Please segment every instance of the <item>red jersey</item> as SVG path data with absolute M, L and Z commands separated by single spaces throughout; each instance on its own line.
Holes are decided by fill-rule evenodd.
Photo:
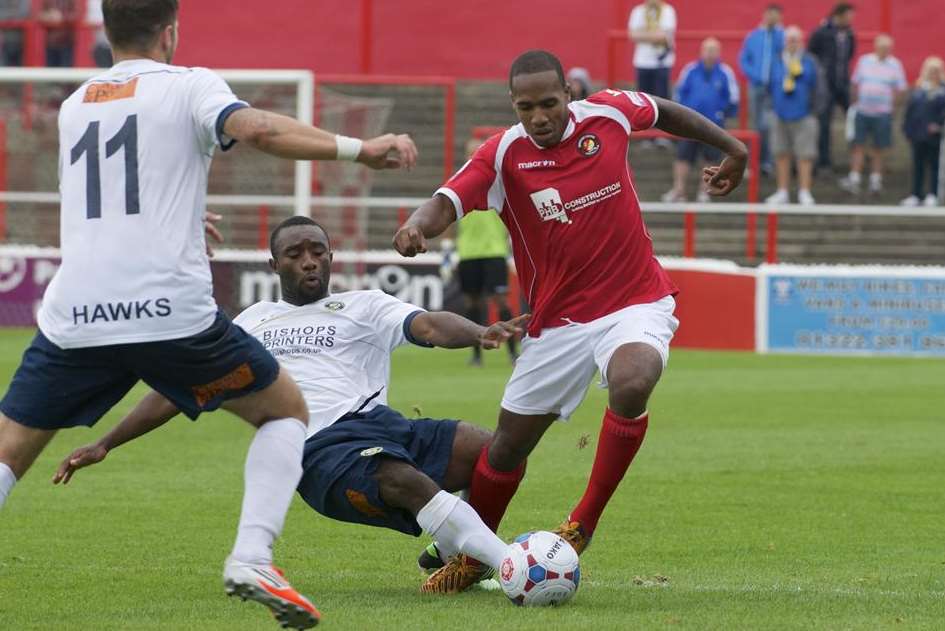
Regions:
M 594 320 L 634 304 L 650 303 L 678 291 L 654 257 L 651 238 L 646 230 L 627 161 L 630 132 L 652 128 L 659 117 L 656 103 L 644 93 L 607 90 L 569 104 L 570 120 L 560 143 L 547 149 L 536 145 L 520 123 L 489 139 L 438 192 L 453 201 L 458 217 L 474 209 L 496 209 L 509 231 L 518 276 L 532 313 L 528 335 L 539 336 L 541 329 Z

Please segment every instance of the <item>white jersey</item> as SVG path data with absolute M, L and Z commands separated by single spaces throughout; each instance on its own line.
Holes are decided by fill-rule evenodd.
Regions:
M 61 217 L 61 267 L 46 291 L 38 319 L 41 331 L 57 346 L 71 348 L 174 339 L 193 335 L 211 326 L 216 312 L 203 226 L 209 165 L 216 145 L 226 149 L 234 143 L 222 135 L 222 126 L 228 114 L 247 105 L 237 99 L 224 81 L 208 69 L 171 66 L 144 59 L 122 62 L 79 87 L 63 104 L 59 113 Z
M 297 306 L 284 302 L 260 302 L 248 308 L 233 321 L 259 340 L 298 383 L 309 408 L 308 436 L 329 426 L 346 414 L 360 410 L 366 411 L 387 403 L 391 352 L 399 346 L 413 341 L 409 336 L 409 321 L 424 310 L 377 290 L 365 290 L 334 294 L 309 305 Z

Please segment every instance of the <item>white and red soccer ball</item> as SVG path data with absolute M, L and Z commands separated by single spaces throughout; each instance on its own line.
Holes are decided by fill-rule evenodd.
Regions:
M 498 578 L 504 592 L 514 604 L 526 606 L 562 605 L 573 597 L 579 585 L 580 573 L 578 554 L 566 540 L 550 532 L 538 531 L 521 535 L 509 546 L 505 557 L 499 567 Z

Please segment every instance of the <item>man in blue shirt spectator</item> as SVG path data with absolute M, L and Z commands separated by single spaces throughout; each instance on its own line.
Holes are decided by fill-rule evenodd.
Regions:
M 818 126 L 816 102 L 818 98 L 818 67 L 812 56 L 804 52 L 804 33 L 795 25 L 785 30 L 785 48 L 772 67 L 771 88 L 772 100 L 775 116 L 771 131 L 771 148 L 776 160 L 777 191 L 765 200 L 769 203 L 781 204 L 790 202 L 788 190 L 790 183 L 792 158 L 796 159 L 799 184 L 798 203 L 805 205 L 814 205 L 815 201 L 810 191 L 812 179 L 813 160 L 817 157 Z
M 769 4 L 764 10 L 761 25 L 746 36 L 739 55 L 739 64 L 742 71 L 748 79 L 748 97 L 752 128 L 759 132 L 761 140 L 761 166 L 763 171 L 771 172 L 771 159 L 768 136 L 770 127 L 771 109 L 769 87 L 771 72 L 775 59 L 782 54 L 784 43 L 784 31 L 781 24 L 782 16 L 782 7 L 777 4 Z
M 680 103 L 697 111 L 721 127 L 725 126 L 726 118 L 737 115 L 739 100 L 738 83 L 731 67 L 721 61 L 721 43 L 715 38 L 711 37 L 704 40 L 701 45 L 700 59 L 689 63 L 682 70 L 676 88 L 675 100 Z M 701 154 L 706 162 L 717 163 L 722 157 L 716 149 L 692 140 L 680 140 L 677 146 L 677 156 L 674 166 L 674 187 L 662 197 L 663 201 L 670 202 L 686 201 L 685 187 L 687 178 L 692 166 Z M 710 197 L 701 187 L 697 198 L 700 203 L 707 203 Z

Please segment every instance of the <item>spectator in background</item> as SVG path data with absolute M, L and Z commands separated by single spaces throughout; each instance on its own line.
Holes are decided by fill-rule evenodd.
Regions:
M 458 271 L 460 287 L 464 297 L 467 318 L 478 323 L 485 323 L 488 319 L 488 306 L 490 299 L 494 299 L 498 308 L 500 320 L 511 319 L 511 312 L 507 301 L 508 285 L 508 257 L 509 253 L 508 234 L 504 224 L 495 211 L 483 212 L 467 212 L 458 224 L 457 253 L 459 258 Z M 467 143 L 466 154 L 469 159 L 482 144 L 482 140 L 472 139 Z M 511 337 L 506 344 L 513 364 L 517 358 L 516 340 Z M 474 347 L 470 365 L 482 366 L 481 348 Z
M 855 10 L 852 4 L 840 1 L 833 9 L 830 16 L 812 34 L 809 44 L 809 51 L 816 59 L 825 73 L 828 92 L 825 96 L 825 106 L 819 114 L 820 122 L 817 167 L 832 168 L 831 153 L 831 128 L 835 107 L 839 106 L 845 114 L 850 104 L 850 64 L 855 54 L 856 42 L 852 26 Z
M 769 87 L 772 67 L 776 58 L 781 54 L 784 44 L 784 31 L 782 25 L 782 7 L 777 4 L 769 4 L 763 13 L 761 25 L 746 36 L 739 57 L 740 68 L 748 80 L 748 97 L 752 128 L 760 133 L 761 145 L 760 150 L 761 167 L 764 172 L 770 172 L 772 167 L 769 143 L 769 128 L 772 115 Z
M 853 132 L 849 175 L 840 181 L 841 187 L 851 193 L 859 193 L 865 152 L 869 153 L 871 164 L 871 172 L 869 180 L 869 192 L 878 195 L 882 190 L 883 154 L 892 144 L 893 112 L 897 98 L 903 94 L 908 87 L 903 67 L 900 61 L 892 55 L 893 41 L 889 35 L 881 34 L 876 37 L 874 44 L 874 53 L 863 55 L 857 62 L 852 78 L 854 102 L 850 114 Z
M 735 75 L 731 67 L 721 61 L 721 44 L 716 38 L 710 37 L 701 42 L 700 59 L 687 64 L 683 69 L 677 82 L 675 100 L 680 103 L 697 111 L 721 127 L 725 127 L 726 118 L 737 115 L 739 100 L 739 89 Z M 718 163 L 723 158 L 718 150 L 693 140 L 680 140 L 677 144 L 677 157 L 674 163 L 674 187 L 661 198 L 665 202 L 686 201 L 686 181 L 693 166 L 701 155 L 705 162 Z M 701 186 L 697 198 L 700 203 L 709 203 L 710 197 Z
M 798 203 L 809 206 L 816 204 L 811 192 L 813 161 L 817 155 L 818 120 L 815 116 L 818 86 L 818 67 L 813 57 L 804 51 L 803 33 L 799 27 L 791 26 L 785 30 L 785 48 L 772 67 L 771 89 L 773 108 L 775 115 L 771 131 L 771 148 L 776 160 L 777 191 L 766 199 L 767 203 L 783 204 L 790 202 L 789 191 L 792 158 L 796 159 L 799 184 Z
M 45 51 L 46 63 L 47 67 L 72 67 L 74 63 L 74 56 L 75 40 L 73 24 L 79 17 L 75 0 L 44 0 L 39 19 L 46 28 L 46 47 Z
M 7 29 L 0 32 L 0 66 L 23 66 L 23 31 L 18 29 Z M 0 0 L 0 20 L 23 20 L 29 16 L 31 7 L 31 0 Z
M 97 67 L 106 68 L 111 67 L 113 64 L 111 49 L 108 42 L 103 23 L 102 0 L 88 0 L 87 5 L 86 23 L 96 27 L 92 53 L 93 61 Z
M 926 206 L 936 206 L 938 202 L 940 157 L 940 147 L 942 143 L 942 131 L 945 124 L 945 64 L 941 58 L 932 56 L 927 58 L 923 63 L 918 81 L 908 100 L 903 127 L 906 136 L 912 145 L 913 167 L 912 194 L 903 201 L 901 205 L 913 207 L 922 204 Z M 926 170 L 929 172 L 929 189 L 924 188 Z
M 629 15 L 628 30 L 631 38 L 635 43 L 633 62 L 636 74 L 636 89 L 649 94 L 670 99 L 670 73 L 675 61 L 674 40 L 677 23 L 675 8 L 661 0 L 647 0 L 642 4 L 634 7 Z M 671 143 L 664 138 L 656 141 L 659 146 L 670 147 Z
M 574 67 L 569 70 L 567 74 L 567 81 L 570 88 L 571 98 L 572 101 L 585 100 L 591 93 L 591 79 L 588 69 L 581 67 Z

